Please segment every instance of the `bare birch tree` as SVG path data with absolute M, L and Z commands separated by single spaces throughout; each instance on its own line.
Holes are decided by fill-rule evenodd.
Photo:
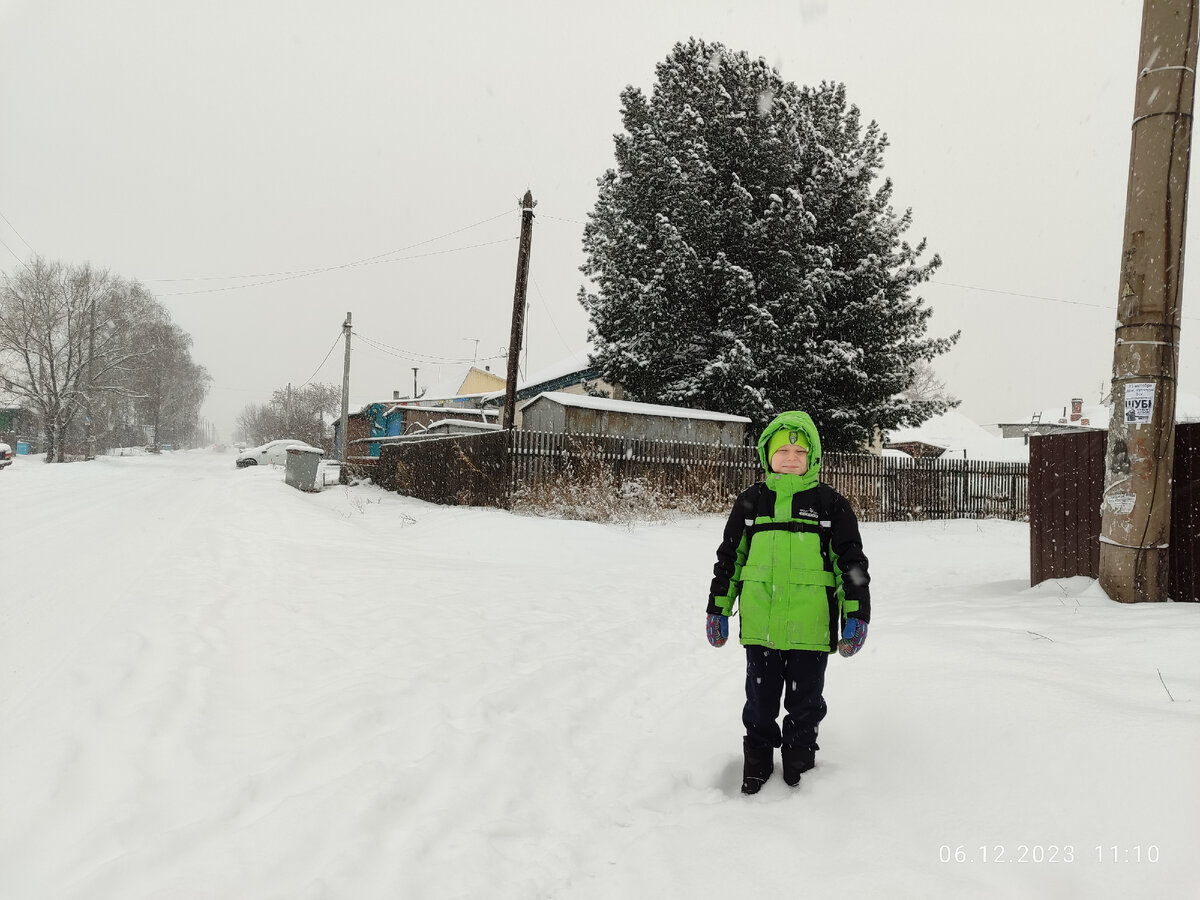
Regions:
M 171 423 L 181 432 L 195 426 L 199 408 L 210 383 L 206 372 L 189 358 L 190 337 L 171 323 L 167 311 L 139 283 L 120 279 L 87 264 L 75 265 L 35 258 L 0 283 L 0 385 L 39 415 L 46 433 L 46 461 L 64 461 L 68 430 L 81 414 L 103 434 L 115 435 L 115 423 L 128 424 L 136 401 L 155 398 L 154 416 L 160 416 L 171 385 L 181 400 L 171 412 L 184 417 Z
M 912 367 L 913 378 L 910 385 L 903 395 L 909 399 L 916 401 L 931 401 L 948 404 L 949 408 L 956 406 L 961 402 L 950 393 L 944 381 L 938 377 L 931 364 L 924 360 L 918 360 Z

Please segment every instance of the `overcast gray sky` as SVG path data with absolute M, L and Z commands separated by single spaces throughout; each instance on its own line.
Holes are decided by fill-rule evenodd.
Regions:
M 536 371 L 584 347 L 587 323 L 578 302 L 581 229 L 619 128 L 619 91 L 630 82 L 650 90 L 654 67 L 677 41 L 695 35 L 764 57 L 793 82 L 844 81 L 850 97 L 892 139 L 886 162 L 898 206 L 914 209 L 913 240 L 925 235 L 946 263 L 923 293 L 934 308 L 931 333 L 964 332 L 959 346 L 936 365 L 968 415 L 983 423 L 1016 419 L 1079 395 L 1095 403 L 1110 372 L 1141 4 L 1138 0 L 1017 0 L 996 5 L 952 0 L 665 0 L 395 3 L 390 0 L 104 0 L 0 0 L 0 241 L 0 267 L 9 272 L 31 253 L 93 264 L 147 284 L 195 340 L 194 356 L 215 379 L 205 413 L 227 439 L 238 411 L 289 382 L 341 382 L 340 324 L 347 309 L 354 315 L 353 403 L 409 392 L 415 365 L 420 385 L 451 392 L 473 355 L 500 369 L 508 340 L 519 228 L 518 198 L 529 187 L 538 202 L 530 280 L 529 366 Z M 1200 393 L 1195 335 L 1200 299 L 1191 296 L 1200 266 L 1186 276 L 1180 390 Z

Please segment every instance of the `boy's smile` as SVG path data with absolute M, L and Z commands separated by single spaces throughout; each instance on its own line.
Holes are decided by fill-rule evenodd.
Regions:
M 773 472 L 780 474 L 793 474 L 802 475 L 806 473 L 808 468 L 808 450 L 798 444 L 787 443 L 778 448 L 771 458 L 771 468 Z

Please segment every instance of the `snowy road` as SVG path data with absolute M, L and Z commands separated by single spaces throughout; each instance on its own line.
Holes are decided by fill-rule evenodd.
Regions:
M 738 795 L 742 650 L 709 648 L 703 638 L 703 602 L 721 522 L 713 517 L 635 528 L 526 518 L 499 511 L 435 507 L 363 486 L 303 494 L 284 485 L 279 470 L 234 470 L 232 456 L 197 452 L 48 467 L 24 458 L 0 476 L 5 533 L 0 560 L 0 900 L 183 898 L 726 898 L 760 890 L 899 897 L 1074 897 L 1187 896 L 1200 879 L 1192 848 L 1200 841 L 1200 784 L 1193 761 L 1200 734 L 1200 608 L 1186 603 L 1133 608 L 1111 604 L 1081 580 L 1027 589 L 1028 529 L 1001 521 L 865 526 L 878 616 L 861 656 L 831 660 L 818 769 L 791 791 L 776 778 L 754 799 Z

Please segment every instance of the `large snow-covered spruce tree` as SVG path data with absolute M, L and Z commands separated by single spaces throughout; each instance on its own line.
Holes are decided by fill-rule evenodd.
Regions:
M 590 317 L 594 364 L 633 399 L 748 415 L 758 427 L 785 409 L 802 408 L 815 416 L 827 449 L 859 449 L 879 431 L 922 422 L 952 403 L 903 397 L 917 363 L 946 352 L 958 337 L 927 338 L 930 311 L 912 291 L 941 264 L 936 254 L 924 261 L 925 242 L 912 246 L 902 239 L 912 215 L 891 209 L 891 180 L 880 178 L 887 138 L 873 121 L 864 126 L 840 83 L 800 89 L 764 62 L 718 44 L 691 38 L 659 65 L 651 98 L 628 86 L 621 95 L 624 133 L 616 135 L 616 166 L 599 179 L 599 197 L 584 232 L 585 272 L 596 287 L 579 295 Z

